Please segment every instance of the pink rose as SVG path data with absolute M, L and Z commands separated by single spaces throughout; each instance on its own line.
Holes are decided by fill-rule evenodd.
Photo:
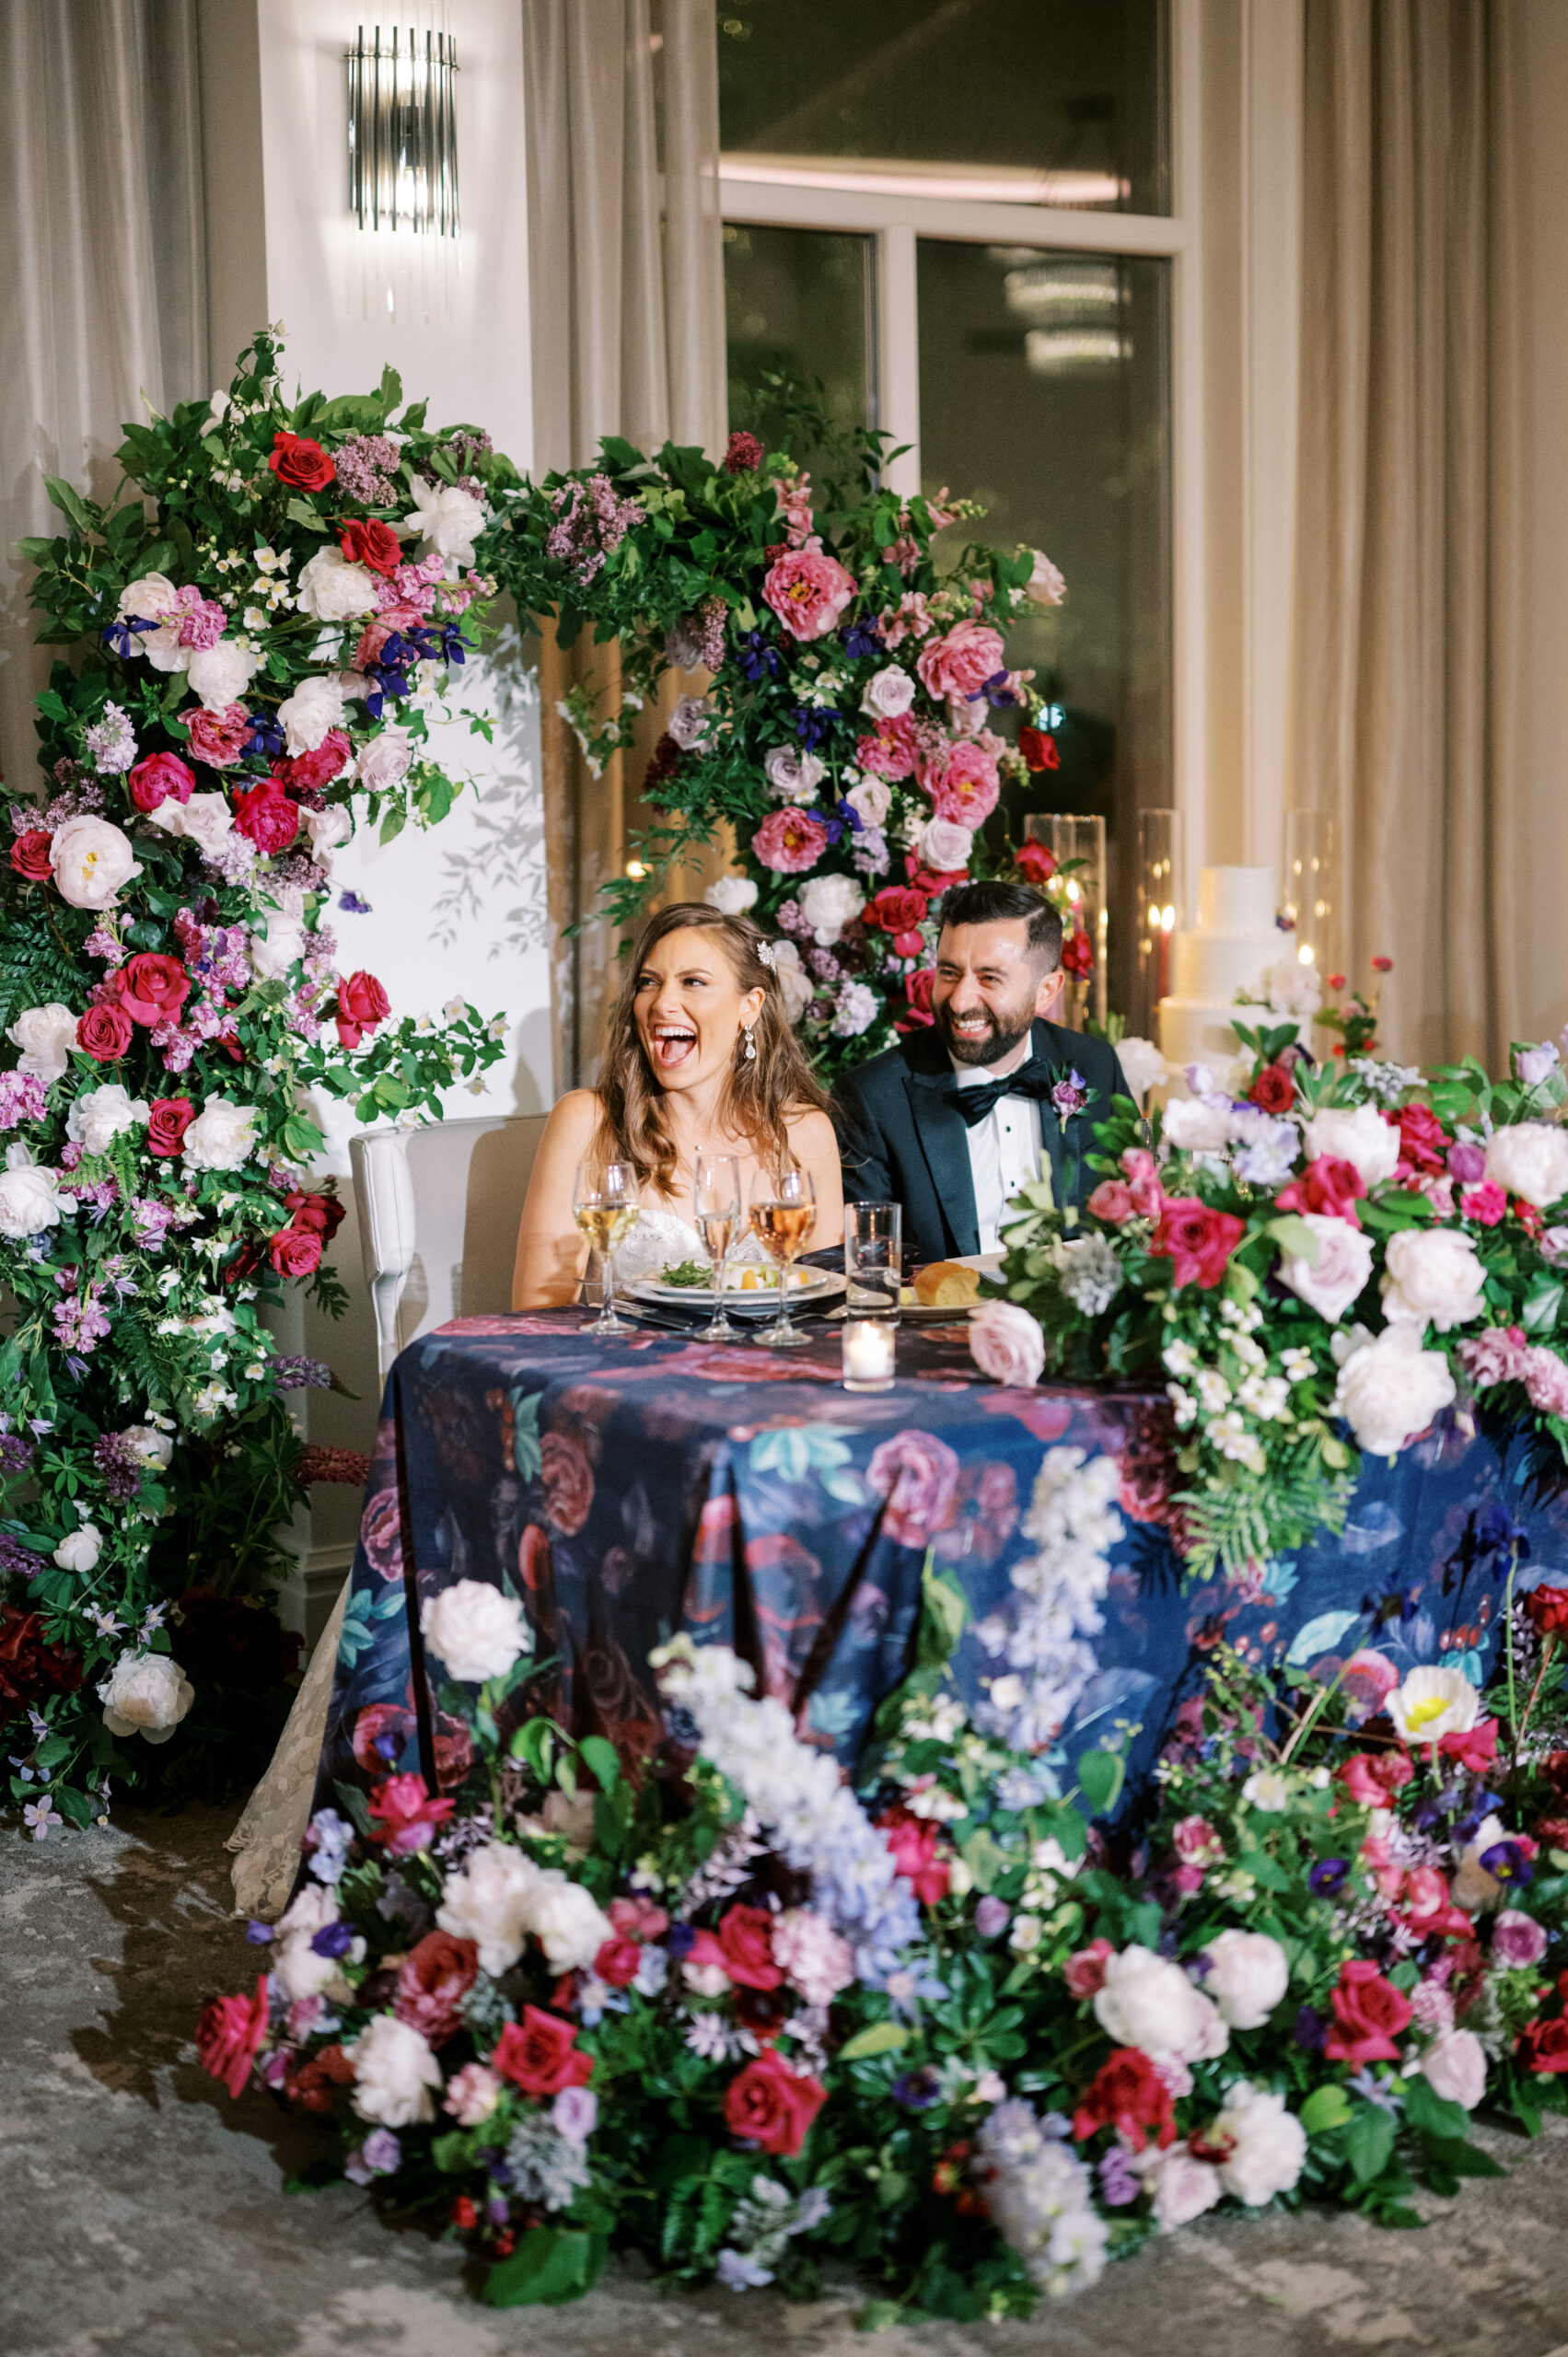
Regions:
M 856 591 L 855 578 L 836 560 L 820 550 L 798 549 L 776 560 L 764 578 L 763 596 L 788 633 L 800 642 L 819 639 L 835 627 Z
M 966 697 L 981 690 L 988 679 L 1005 668 L 1004 642 L 995 629 L 972 620 L 963 620 L 924 647 L 916 663 L 917 673 L 934 701 L 940 702 L 951 695 Z
M 987 1301 L 970 1316 L 969 1339 L 971 1356 L 981 1373 L 993 1381 L 1016 1388 L 1038 1383 L 1045 1363 L 1043 1335 L 1039 1321 L 1018 1305 L 1001 1301 Z
M 765 819 L 752 838 L 751 850 L 760 863 L 780 873 L 804 873 L 817 865 L 828 844 L 827 830 L 822 820 L 808 810 L 788 806 Z
M 133 801 L 140 811 L 151 813 L 171 797 L 181 804 L 188 803 L 196 783 L 193 772 L 177 754 L 166 751 L 150 756 L 132 767 L 127 781 Z
M 907 713 L 877 719 L 872 733 L 859 737 L 856 746 L 856 759 L 859 768 L 883 779 L 896 781 L 912 775 L 918 758 L 919 737 L 915 723 Z
M 976 830 L 995 807 L 1001 788 L 995 760 L 981 743 L 962 740 L 949 744 L 937 758 L 923 764 L 919 773 L 920 784 L 932 796 L 935 815 L 971 830 Z
M 1534 1919 L 1518 1910 L 1505 1910 L 1497 1915 L 1493 1923 L 1491 1952 L 1493 1963 L 1509 1968 L 1528 1968 L 1539 1964 L 1546 1950 L 1547 1939 L 1544 1930 Z
M 1134 1148 L 1125 1151 L 1120 1161 L 1120 1166 L 1128 1182 L 1133 1213 L 1138 1216 L 1159 1218 L 1164 1200 L 1154 1155 L 1145 1149 Z
M 1081 2003 L 1098 1994 L 1105 1983 L 1105 1965 L 1115 1953 L 1111 1941 L 1102 1936 L 1092 1940 L 1086 1948 L 1070 1957 L 1063 1968 L 1063 1975 L 1071 1994 Z
M 246 707 L 235 702 L 215 712 L 198 706 L 187 717 L 189 749 L 193 758 L 208 766 L 219 769 L 232 766 L 246 756 L 253 728 Z
M 869 1462 L 866 1478 L 872 1489 L 888 1500 L 882 1528 L 896 1544 L 923 1547 L 935 1533 L 945 1527 L 952 1511 L 960 1465 L 954 1451 L 933 1434 L 907 1428 L 878 1446 Z
M 1120 1180 L 1105 1180 L 1097 1185 L 1087 1201 L 1086 1209 L 1091 1215 L 1109 1225 L 1121 1225 L 1133 1215 L 1132 1195 L 1126 1184 Z

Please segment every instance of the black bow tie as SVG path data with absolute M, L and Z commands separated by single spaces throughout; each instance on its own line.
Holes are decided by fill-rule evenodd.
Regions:
M 997 1103 L 1010 1095 L 1041 1101 L 1049 1097 L 1059 1077 L 1051 1067 L 1032 1057 L 1010 1074 L 977 1085 L 958 1086 L 956 1077 L 950 1101 L 970 1129 L 987 1118 Z

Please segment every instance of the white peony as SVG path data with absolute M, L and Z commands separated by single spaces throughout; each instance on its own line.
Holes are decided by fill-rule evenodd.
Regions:
M 1027 596 L 1037 604 L 1054 606 L 1063 603 L 1066 593 L 1066 581 L 1061 571 L 1044 552 L 1034 548 L 1026 552 L 1033 557 L 1033 567 L 1026 589 Z
M 123 1428 L 118 1436 L 141 1463 L 154 1469 L 166 1469 L 172 1460 L 173 1442 L 170 1435 L 148 1423 Z
M 505 1971 L 520 1957 L 529 1926 L 529 1907 L 541 1870 L 517 1847 L 493 1842 L 469 1854 L 459 1870 L 447 1875 L 436 1921 L 442 1930 L 477 1942 L 481 1969 L 494 1977 Z
M 811 927 L 818 946 L 830 947 L 837 941 L 844 926 L 859 914 L 865 904 L 865 895 L 852 878 L 836 873 L 809 877 L 798 890 L 798 902 L 803 918 Z
M 150 573 L 134 579 L 122 591 L 117 609 L 118 618 L 148 620 L 161 624 L 181 612 L 175 586 L 162 573 Z M 139 649 L 143 642 L 142 634 L 133 633 L 133 647 Z
M 1213 2059 L 1226 2050 L 1230 2034 L 1216 2006 L 1198 1990 L 1181 1968 L 1134 1944 L 1106 1961 L 1104 1984 L 1094 1999 L 1094 2011 L 1102 2027 L 1117 2045 L 1138 2048 L 1158 2065 Z
M 357 2040 L 344 2051 L 354 2072 L 354 2108 L 361 2118 L 392 2130 L 432 2120 L 435 2115 L 433 2093 L 443 2085 L 442 2068 L 422 2033 L 390 2013 L 374 2016 Z
M 1211 1965 L 1202 1985 L 1232 2029 L 1251 2030 L 1261 2026 L 1287 1992 L 1289 1979 L 1289 1961 L 1281 1944 L 1268 1934 L 1230 1929 L 1220 1933 L 1203 1947 Z
M 474 538 L 484 528 L 485 510 L 481 502 L 467 491 L 415 477 L 411 487 L 414 511 L 403 520 L 407 528 L 418 530 L 424 548 L 432 549 L 460 566 L 471 566 L 475 563 Z
M 186 1169 L 228 1170 L 238 1169 L 254 1147 L 258 1116 L 255 1109 L 220 1097 L 208 1099 L 185 1134 L 183 1150 Z
M 1543 1211 L 1568 1193 L 1568 1132 L 1557 1125 L 1539 1122 L 1522 1122 L 1500 1129 L 1486 1143 L 1485 1176 L 1512 1194 Z
M 303 958 L 308 939 L 302 921 L 285 911 L 274 909 L 268 912 L 264 933 L 250 939 L 250 958 L 255 973 L 263 981 L 284 980 L 294 963 Z
M 220 792 L 194 792 L 184 805 L 170 795 L 156 810 L 145 815 L 150 823 L 177 837 L 192 839 L 205 855 L 214 853 L 233 832 L 232 811 L 226 796 Z
M 51 1082 L 67 1072 L 69 1053 L 75 1044 L 77 1018 L 62 1002 L 52 1002 L 24 1010 L 8 1028 L 6 1037 L 21 1051 L 16 1068 Z
M 1410 1320 L 1422 1329 L 1429 1322 L 1444 1333 L 1484 1314 L 1484 1274 L 1470 1239 L 1450 1228 L 1401 1230 L 1388 1238 L 1385 1251 L 1386 1272 L 1382 1286 L 1384 1313 L 1388 1321 Z
M 815 984 L 803 967 L 798 946 L 793 941 L 782 940 L 773 944 L 774 972 L 779 987 L 786 1020 L 792 1027 L 799 1021 L 815 994 Z
M 614 1926 L 582 1885 L 570 1880 L 561 1869 L 540 1870 L 528 1903 L 528 1930 L 538 1939 L 552 1970 L 557 1974 L 589 1968 L 605 1942 L 615 1937 Z
M 772 796 L 782 803 L 805 806 L 815 800 L 819 785 L 827 773 L 826 765 L 817 754 L 790 745 L 772 748 L 762 763 Z
M 1402 1320 L 1354 1348 L 1342 1364 L 1332 1405 L 1350 1423 L 1358 1445 L 1372 1455 L 1393 1456 L 1429 1426 L 1435 1415 L 1456 1399 L 1456 1387 L 1444 1354 L 1421 1348 L 1421 1329 Z
M 912 675 L 898 665 L 888 665 L 873 675 L 866 684 L 861 701 L 861 711 L 874 718 L 893 718 L 907 713 L 914 702 L 917 685 Z
M 84 1575 L 95 1569 L 101 1552 L 101 1534 L 91 1521 L 83 1521 L 74 1531 L 66 1535 L 53 1551 L 52 1560 L 59 1568 Z
M 1371 1275 L 1375 1254 L 1371 1237 L 1341 1218 L 1318 1212 L 1299 1214 L 1317 1240 L 1317 1260 L 1309 1261 L 1305 1255 L 1282 1253 L 1277 1273 L 1283 1283 L 1330 1323 L 1338 1323 L 1364 1289 Z
M 1190 2222 L 1212 2208 L 1222 2199 L 1221 2175 L 1212 2164 L 1195 2156 L 1185 2141 L 1168 2146 L 1165 2152 L 1151 2151 L 1140 2173 L 1152 2195 L 1152 2214 L 1163 2231 L 1168 2232 Z
M 440 1657 L 452 1679 L 477 1684 L 506 1675 L 522 1655 L 531 1651 L 531 1638 L 522 1603 L 489 1583 L 466 1578 L 423 1604 L 420 1626 L 428 1646 Z
M 99 1155 L 106 1152 L 114 1138 L 147 1121 L 150 1110 L 146 1100 L 131 1098 L 122 1085 L 113 1084 L 86 1091 L 73 1101 L 66 1122 L 67 1138 L 80 1144 L 87 1155 Z
M 1403 1740 L 1412 1743 L 1433 1743 L 1448 1735 L 1465 1733 L 1475 1725 L 1481 1708 L 1479 1691 L 1460 1668 L 1424 1664 L 1409 1671 L 1402 1681 L 1386 1697 L 1384 1707 Z
M 287 754 L 294 756 L 318 749 L 333 727 L 341 727 L 344 717 L 343 692 L 334 676 L 318 676 L 306 679 L 278 707 L 277 718 L 285 729 Z
M 1161 1137 L 1175 1149 L 1191 1153 L 1223 1153 L 1230 1137 L 1231 1108 L 1227 1097 L 1216 1094 L 1171 1099 L 1163 1109 Z
M 1317 1112 L 1306 1126 L 1305 1140 L 1308 1160 L 1327 1155 L 1353 1163 L 1368 1190 L 1392 1177 L 1400 1151 L 1400 1132 L 1374 1106 L 1365 1105 L 1353 1109 L 1328 1108 Z
M 1478 2035 L 1467 2029 L 1450 2029 L 1440 2034 L 1423 2057 L 1419 2068 L 1439 2097 L 1460 2104 L 1467 2111 L 1474 2110 L 1486 2093 L 1487 2057 Z
M 62 1202 L 57 1193 L 60 1173 L 48 1166 L 24 1165 L 0 1172 L 0 1235 L 16 1242 L 30 1237 L 59 1223 L 70 1206 Z
M 157 1745 L 168 1741 L 194 1701 L 193 1689 L 179 1665 L 168 1654 L 137 1654 L 126 1651 L 96 1691 L 104 1705 L 104 1724 L 111 1735 L 123 1738 L 139 1733 L 150 1743 Z
M 681 750 L 690 751 L 695 749 L 705 736 L 712 709 L 711 698 L 696 696 L 684 696 L 678 701 L 670 715 L 668 726 L 669 735 Z
M 1123 1077 L 1135 1098 L 1141 1103 L 1151 1088 L 1163 1083 L 1168 1076 L 1168 1066 L 1162 1053 L 1151 1041 L 1138 1037 L 1127 1037 L 1116 1044 L 1116 1054 Z
M 210 648 L 191 653 L 187 674 L 188 684 L 206 709 L 219 712 L 243 696 L 261 661 L 260 651 L 226 637 Z
M 1322 983 L 1317 966 L 1303 964 L 1298 958 L 1286 956 L 1266 970 L 1260 981 L 1264 1000 L 1272 1013 L 1300 1016 L 1316 1013 L 1321 1002 Z
M 355 831 L 352 809 L 343 805 L 335 805 L 320 810 L 302 810 L 300 819 L 311 842 L 313 855 L 318 865 L 330 868 L 332 854 L 351 842 Z
M 338 622 L 377 611 L 380 585 L 377 576 L 362 564 L 350 561 L 337 546 L 320 548 L 303 567 L 299 575 L 297 602 L 302 610 L 321 622 Z
M 71 819 L 53 832 L 50 856 L 55 883 L 63 898 L 74 907 L 98 911 L 110 907 L 121 887 L 141 872 L 129 840 L 120 828 L 101 819 L 88 815 Z
M 413 750 L 412 740 L 404 731 L 395 727 L 387 727 L 368 742 L 360 752 L 354 772 L 355 782 L 372 792 L 384 792 L 397 785 L 406 775 L 412 764 Z
M 916 846 L 920 858 L 929 869 L 939 874 L 957 873 L 967 869 L 972 850 L 973 837 L 971 830 L 946 819 L 933 818 L 921 829 Z
M 746 914 L 755 904 L 759 896 L 759 888 L 751 879 L 737 875 L 726 875 L 705 888 L 704 901 L 727 916 Z
M 842 800 L 854 809 L 865 828 L 879 829 L 884 825 L 891 805 L 891 786 L 880 777 L 866 776 L 842 796 Z
M 1218 2167 L 1224 2190 L 1249 2206 L 1259 2206 L 1295 2187 L 1305 2165 L 1308 2139 L 1300 2120 L 1287 2109 L 1283 2095 L 1247 2082 L 1236 2082 L 1227 2089 L 1224 2107 L 1205 2133 L 1205 2141 L 1229 2140 L 1234 2147 Z

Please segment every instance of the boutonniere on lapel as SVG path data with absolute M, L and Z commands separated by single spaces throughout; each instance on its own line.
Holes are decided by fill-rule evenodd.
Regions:
M 1054 1084 L 1050 1092 L 1050 1101 L 1058 1117 L 1062 1131 L 1063 1149 L 1063 1196 L 1066 1203 L 1073 1204 L 1076 1200 L 1080 1172 L 1082 1144 L 1078 1134 L 1071 1126 L 1074 1116 L 1083 1111 L 1089 1100 L 1089 1089 L 1076 1068 L 1070 1068 L 1068 1075 Z

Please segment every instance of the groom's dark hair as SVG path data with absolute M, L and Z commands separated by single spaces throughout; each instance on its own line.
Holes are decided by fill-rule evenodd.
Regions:
M 1028 924 L 1027 949 L 1030 958 L 1039 961 L 1045 973 L 1054 972 L 1061 963 L 1063 926 L 1060 913 L 1043 896 L 1028 886 L 993 878 L 961 886 L 947 891 L 941 904 L 941 927 L 1021 921 Z

